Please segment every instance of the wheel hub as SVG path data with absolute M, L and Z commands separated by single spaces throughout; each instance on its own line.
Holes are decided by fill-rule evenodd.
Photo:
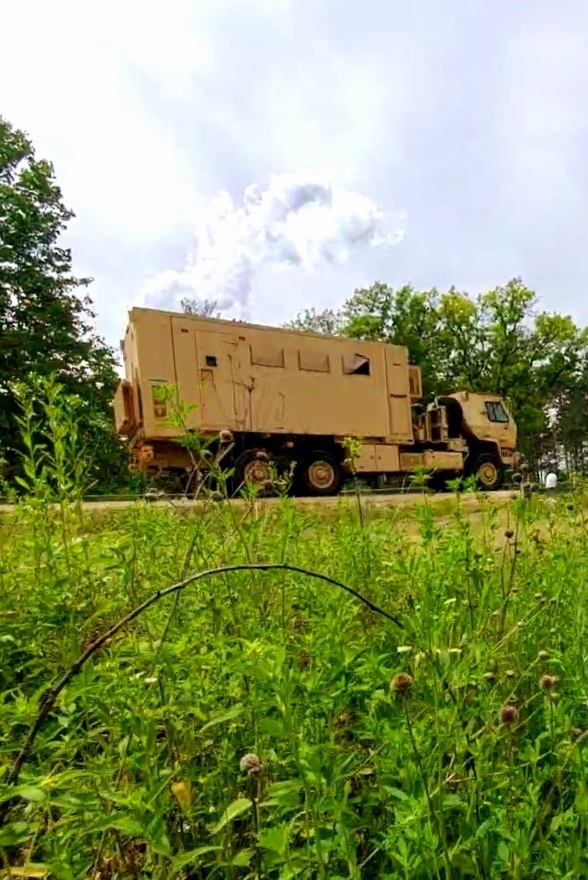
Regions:
M 478 476 L 481 482 L 485 485 L 492 485 L 496 481 L 497 475 L 497 470 L 495 465 L 491 462 L 485 462 L 480 468 L 478 472 Z
M 312 463 L 308 469 L 308 477 L 311 484 L 318 489 L 328 489 L 335 481 L 335 472 L 331 464 L 325 461 L 318 460 Z
M 269 461 L 256 458 L 246 464 L 243 472 L 244 482 L 259 488 L 266 488 L 267 484 L 271 482 L 271 471 Z

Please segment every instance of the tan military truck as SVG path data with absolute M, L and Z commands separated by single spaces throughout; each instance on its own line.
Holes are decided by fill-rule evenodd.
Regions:
M 266 484 L 272 471 L 293 468 L 296 495 L 336 495 L 352 471 L 368 479 L 406 475 L 420 468 L 427 468 L 437 480 L 475 474 L 484 490 L 500 488 L 506 469 L 516 469 L 517 428 L 504 400 L 494 395 L 456 392 L 423 406 L 420 368 L 409 364 L 406 347 L 142 308 L 132 308 L 122 347 L 125 375 L 115 395 L 115 418 L 118 435 L 129 439 L 131 467 L 148 473 L 184 476 L 191 470 L 191 459 L 181 441 L 182 429 L 170 425 L 170 413 L 159 386 L 175 386 L 180 401 L 192 406 L 187 427 L 205 438 L 230 437 L 235 484 Z M 351 462 L 348 455 L 348 438 L 359 438 L 359 453 Z

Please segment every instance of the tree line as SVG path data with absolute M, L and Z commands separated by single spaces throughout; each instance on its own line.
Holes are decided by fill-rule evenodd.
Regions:
M 355 291 L 338 310 L 305 310 L 285 326 L 304 330 L 407 345 L 411 362 L 421 366 L 426 398 L 460 388 L 501 394 L 509 400 L 520 428 L 520 449 L 537 465 L 560 458 L 568 469 L 584 472 L 588 466 L 588 330 L 577 326 L 571 317 L 541 310 L 535 293 L 517 278 L 478 296 L 456 289 L 419 291 L 408 285 L 395 290 L 383 282 Z M 96 492 L 112 491 L 129 484 L 126 449 L 114 435 L 112 403 L 118 379 L 116 352 L 95 332 L 95 309 L 88 291 L 93 279 L 74 276 L 70 251 L 62 245 L 62 235 L 74 214 L 65 205 L 51 163 L 37 158 L 30 138 L 0 116 L 0 475 L 9 483 L 18 478 L 21 459 L 20 407 L 15 384 L 30 376 L 54 375 L 71 399 L 77 401 L 77 417 L 93 466 L 92 477 Z M 184 311 L 215 314 L 215 303 L 183 301 Z

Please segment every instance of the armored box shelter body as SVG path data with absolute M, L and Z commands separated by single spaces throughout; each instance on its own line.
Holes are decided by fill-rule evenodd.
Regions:
M 183 473 L 189 468 L 188 454 L 178 441 L 187 428 L 208 439 L 230 434 L 238 480 L 266 481 L 269 461 L 280 468 L 295 466 L 295 481 L 302 494 L 331 494 L 337 492 L 350 469 L 373 475 L 402 473 L 422 465 L 449 473 L 462 473 L 471 443 L 460 429 L 450 438 L 446 404 L 434 404 L 420 412 L 415 407 L 422 395 L 420 369 L 409 364 L 406 347 L 316 334 L 143 308 L 132 308 L 122 348 L 125 374 L 115 397 L 116 431 L 129 439 L 133 466 L 144 470 Z M 191 408 L 183 427 L 170 425 L 170 403 L 162 399 L 161 386 L 175 386 L 181 404 Z M 349 437 L 361 438 L 361 448 L 353 462 L 346 461 L 345 444 Z M 450 406 L 454 420 L 472 403 L 455 398 Z M 505 465 L 498 450 L 499 471 Z M 510 418 L 507 423 L 512 434 L 514 424 Z

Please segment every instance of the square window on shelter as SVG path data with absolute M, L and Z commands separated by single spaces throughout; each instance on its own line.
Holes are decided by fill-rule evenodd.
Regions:
M 343 355 L 343 371 L 345 375 L 357 375 L 370 376 L 370 359 L 360 354 L 355 354 L 353 355 Z

